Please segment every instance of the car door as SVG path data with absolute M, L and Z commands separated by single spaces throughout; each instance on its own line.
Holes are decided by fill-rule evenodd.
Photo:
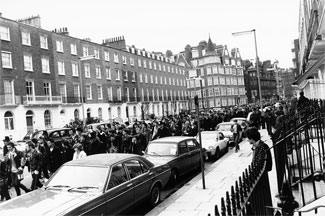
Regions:
M 105 207 L 106 207 L 105 211 L 105 215 L 114 215 L 124 211 L 132 205 L 134 200 L 134 194 L 133 185 L 130 181 L 126 171 L 122 163 L 119 163 L 112 166 L 108 183 L 105 193 L 107 194 L 107 198 Z
M 178 169 L 180 173 L 178 174 L 183 174 L 189 171 L 190 169 L 191 164 L 189 152 L 188 150 L 186 141 L 182 141 L 178 143 L 178 156 L 176 160 L 176 162 Z
M 190 140 L 186 140 L 189 151 L 190 159 L 191 163 L 190 165 L 192 169 L 196 168 L 200 163 L 200 150 L 199 143 L 194 139 L 188 139 Z
M 135 199 L 134 202 L 138 202 L 146 197 L 150 194 L 150 190 L 153 180 L 152 175 L 154 174 L 149 172 L 149 167 L 142 162 L 142 161 L 136 159 L 132 159 L 125 162 L 124 161 L 124 165 L 129 175 L 131 180 L 130 181 L 133 185 L 134 195 Z

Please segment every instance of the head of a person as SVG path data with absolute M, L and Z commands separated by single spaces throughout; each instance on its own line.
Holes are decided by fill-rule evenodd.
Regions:
M 304 96 L 304 92 L 302 91 L 299 93 L 300 97 L 303 97 Z
M 246 135 L 249 143 L 253 145 L 258 141 L 260 140 L 261 136 L 257 128 L 255 127 L 251 127 L 246 130 Z
M 10 141 L 7 143 L 7 147 L 8 151 L 13 151 L 15 147 L 14 148 L 14 143 Z
M 47 139 L 47 144 L 50 148 L 54 147 L 54 140 L 53 139 L 49 139 L 48 141 Z
M 82 128 L 80 127 L 79 126 L 76 130 L 77 135 L 78 134 L 81 134 L 82 132 Z
M 10 141 L 10 140 L 9 136 L 5 136 L 4 140 L 3 141 L 5 145 L 9 143 Z
M 82 144 L 78 143 L 76 143 L 73 147 L 74 151 L 80 151 L 78 152 L 82 151 L 83 147 L 82 149 Z

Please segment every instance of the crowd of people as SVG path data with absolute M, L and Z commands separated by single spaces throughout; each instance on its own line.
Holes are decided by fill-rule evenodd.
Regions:
M 107 125 L 101 125 L 97 128 L 89 128 L 80 126 L 76 127 L 72 124 L 67 126 L 73 127 L 69 138 L 63 142 L 57 143 L 49 137 L 46 131 L 37 139 L 33 138 L 27 142 L 27 146 L 25 151 L 21 152 L 16 149 L 14 143 L 7 137 L 4 138 L 3 158 L 0 162 L 0 182 L 1 200 L 10 199 L 8 188 L 14 187 L 18 197 L 21 193 L 20 188 L 26 192 L 42 187 L 41 179 L 47 179 L 64 163 L 68 161 L 78 159 L 89 155 L 101 153 L 132 153 L 142 155 L 148 144 L 152 140 L 169 136 L 196 136 L 198 132 L 198 122 L 195 113 L 183 112 L 180 114 L 151 119 L 149 123 L 144 121 L 126 122 L 124 124 L 113 122 Z M 237 117 L 243 117 L 248 119 L 250 126 L 258 128 L 266 128 L 271 137 L 283 122 L 284 115 L 293 111 L 292 109 L 297 109 L 297 103 L 281 102 L 274 105 L 267 103 L 260 107 L 256 104 L 246 105 L 224 109 L 204 111 L 200 114 L 199 120 L 202 130 L 214 130 L 219 123 L 228 121 L 232 118 Z M 27 166 L 32 176 L 32 181 L 30 189 L 21 183 L 24 169 Z M 236 144 L 236 152 L 240 149 Z M 233 133 L 238 133 L 238 127 Z

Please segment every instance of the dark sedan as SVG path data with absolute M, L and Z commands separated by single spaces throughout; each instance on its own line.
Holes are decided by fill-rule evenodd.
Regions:
M 200 168 L 200 149 L 199 144 L 196 139 L 192 137 L 180 136 L 172 136 L 158 139 L 153 141 L 148 144 L 145 154 L 146 158 L 154 163 L 161 164 L 168 164 L 171 169 L 171 176 L 170 183 L 173 184 L 177 181 L 178 177 L 186 173 Z
M 101 154 L 89 156 L 81 159 L 68 162 L 61 166 L 60 168 L 41 189 L 25 194 L 11 200 L 7 201 L 0 205 L 0 216 L 15 215 L 100 215 L 114 215 L 119 214 L 125 211 L 141 201 L 147 200 L 151 206 L 159 203 L 160 199 L 160 191 L 167 183 L 170 176 L 170 170 L 168 166 L 156 166 L 146 159 L 140 156 L 131 154 L 117 154 Z

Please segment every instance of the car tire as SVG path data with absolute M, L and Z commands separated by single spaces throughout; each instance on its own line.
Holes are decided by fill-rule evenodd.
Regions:
M 170 180 L 169 181 L 170 185 L 175 186 L 178 180 L 178 173 L 176 169 L 172 169 L 171 171 Z
M 220 149 L 218 148 L 217 147 L 214 158 L 216 159 L 216 160 L 220 158 Z
M 160 202 L 161 194 L 161 189 L 159 185 L 157 184 L 155 184 L 151 190 L 150 194 L 150 198 L 149 203 L 152 207 L 154 207 Z

